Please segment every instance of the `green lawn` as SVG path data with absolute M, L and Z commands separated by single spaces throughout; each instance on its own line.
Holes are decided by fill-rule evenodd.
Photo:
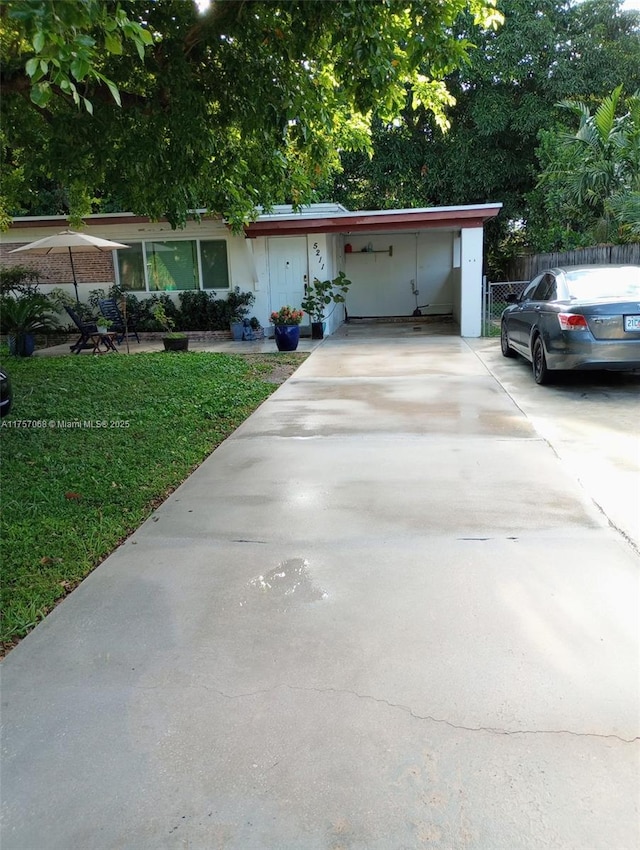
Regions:
M 307 355 L 287 354 L 240 356 L 209 353 L 169 354 L 160 353 L 124 356 L 3 359 L 14 387 L 14 409 L 3 421 L 0 435 L 2 510 L 0 530 L 2 550 L 2 622 L 0 638 L 4 650 L 25 634 L 146 518 L 157 505 L 278 386 L 270 377 L 275 370 L 291 372 Z

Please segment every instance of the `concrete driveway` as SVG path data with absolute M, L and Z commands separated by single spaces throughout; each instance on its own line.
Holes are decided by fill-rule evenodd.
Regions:
M 467 341 L 488 369 L 530 421 L 539 435 L 543 436 L 566 464 L 567 474 L 575 476 L 610 522 L 640 551 L 640 374 L 589 372 L 560 374 L 551 386 L 544 387 L 536 386 L 531 377 L 531 365 L 522 358 L 506 359 L 501 355 L 499 341 L 482 339 Z
M 341 850 L 405 850 L 411 848 L 634 850 L 640 845 L 639 678 L 639 555 L 617 520 L 612 522 L 578 476 L 575 464 L 537 428 L 545 409 L 500 381 L 494 344 L 400 326 L 348 327 L 319 346 L 299 370 L 123 545 L 10 654 L 3 665 L 3 850 L 184 850 Z

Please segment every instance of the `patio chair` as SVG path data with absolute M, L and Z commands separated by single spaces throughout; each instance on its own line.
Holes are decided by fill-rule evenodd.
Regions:
M 108 298 L 99 300 L 98 305 L 102 315 L 110 322 L 110 330 L 116 333 L 116 341 L 119 344 L 132 333 L 135 337 L 137 342 L 140 342 L 136 327 L 130 316 L 127 316 L 127 321 L 125 326 L 125 321 L 115 299 Z
M 76 326 L 80 333 L 80 336 L 76 342 L 70 346 L 70 350 L 78 355 L 83 348 L 92 348 L 93 346 L 91 339 L 92 334 L 98 333 L 98 329 L 95 321 L 84 321 L 71 307 L 65 306 L 65 310 Z

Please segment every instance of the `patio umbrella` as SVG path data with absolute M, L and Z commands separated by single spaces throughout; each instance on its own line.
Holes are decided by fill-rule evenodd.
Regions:
M 109 252 L 115 249 L 130 247 L 120 243 L 70 230 L 66 230 L 52 236 L 46 237 L 13 250 L 9 253 L 31 252 L 40 255 L 46 255 L 54 253 L 68 253 L 70 261 L 74 287 L 77 301 L 79 301 L 77 280 L 73 260 L 73 253 L 81 253 L 98 251 L 103 252 Z

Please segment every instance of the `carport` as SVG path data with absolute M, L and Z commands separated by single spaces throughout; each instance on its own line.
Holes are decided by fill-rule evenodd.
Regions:
M 414 209 L 351 212 L 336 205 L 314 205 L 298 213 L 283 207 L 245 227 L 245 236 L 255 241 L 257 257 L 264 250 L 264 269 L 272 296 L 291 269 L 308 270 L 311 276 L 332 276 L 335 270 L 343 269 L 352 282 L 347 305 L 349 318 L 389 318 L 433 315 L 452 316 L 459 325 L 461 336 L 477 337 L 481 335 L 484 222 L 498 214 L 502 204 L 492 204 Z

